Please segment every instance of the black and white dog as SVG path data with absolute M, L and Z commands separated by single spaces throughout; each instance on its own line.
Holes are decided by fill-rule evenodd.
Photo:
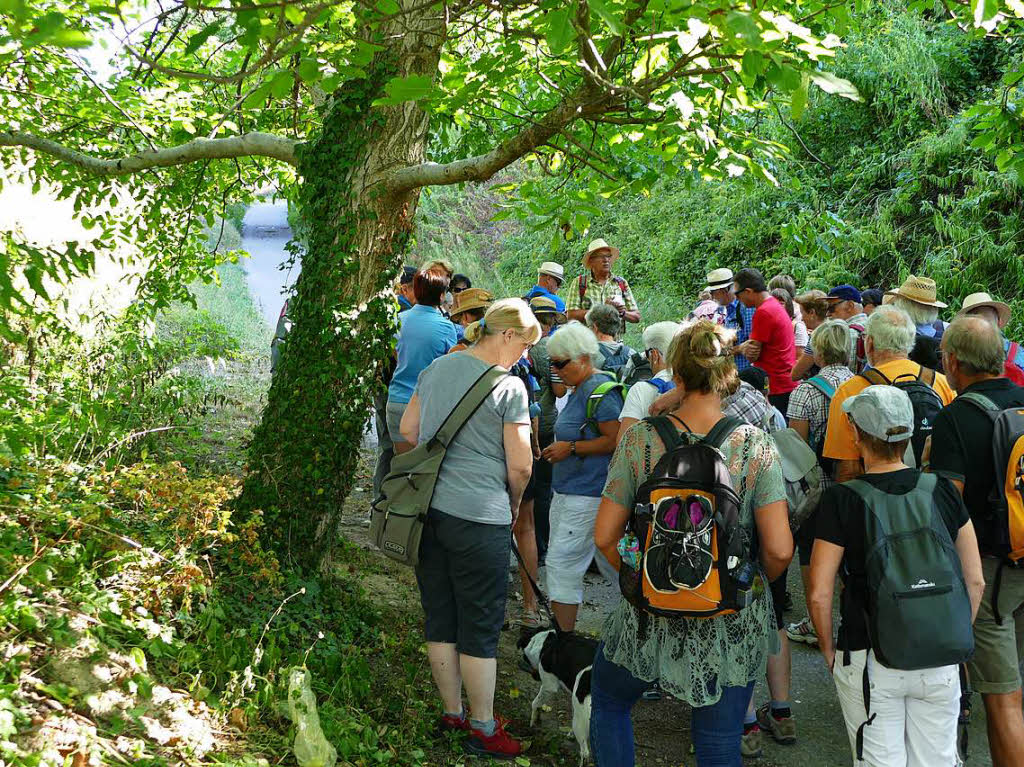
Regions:
M 518 643 L 535 679 L 540 680 L 540 687 L 531 707 L 531 726 L 536 724 L 545 696 L 550 693 L 557 693 L 560 688 L 571 694 L 572 708 L 572 729 L 580 750 L 579 766 L 583 767 L 590 757 L 589 735 L 591 711 L 591 671 L 597 647 L 597 640 L 550 628 L 521 635 Z

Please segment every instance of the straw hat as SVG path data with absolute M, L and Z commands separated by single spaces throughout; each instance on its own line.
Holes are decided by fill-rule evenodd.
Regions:
M 993 300 L 989 294 L 985 292 L 979 292 L 968 295 L 964 300 L 962 307 L 956 316 L 963 316 L 969 314 L 972 310 L 984 307 L 988 307 L 994 309 L 998 314 L 998 324 L 999 328 L 1003 328 L 1009 322 L 1011 314 L 1011 309 L 1009 305 L 1000 301 Z
M 886 296 L 899 297 L 923 305 L 943 309 L 948 305 L 935 299 L 937 294 L 935 281 L 928 278 L 910 275 L 900 287 L 887 292 Z
M 484 308 L 485 310 L 494 300 L 494 296 L 489 292 L 483 289 L 477 288 L 469 288 L 455 295 L 455 304 L 449 315 L 454 318 L 457 315 L 467 310 Z
M 710 271 L 707 275 L 707 284 L 704 290 L 708 291 L 712 291 L 733 285 L 734 277 L 732 270 L 727 268 L 720 268 Z
M 609 251 L 614 259 L 619 258 L 620 250 L 611 246 L 603 239 L 599 238 L 590 242 L 586 251 L 583 257 L 583 265 L 589 268 L 589 261 L 592 255 L 600 251 L 606 250 Z
M 530 307 L 534 314 L 538 317 L 542 315 L 553 315 L 556 324 L 563 324 L 568 321 L 565 313 L 558 311 L 557 306 L 553 300 L 544 296 L 539 296 L 532 299 L 529 303 Z
M 554 277 L 560 281 L 564 281 L 564 270 L 562 266 L 556 262 L 547 261 L 542 263 L 538 271 L 539 275 L 546 275 Z

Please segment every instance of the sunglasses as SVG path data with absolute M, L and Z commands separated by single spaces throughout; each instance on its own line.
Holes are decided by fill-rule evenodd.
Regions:
M 459 287 L 451 287 L 450 292 L 454 294 L 458 294 L 468 289 L 467 287 L 463 286 Z
M 559 360 L 551 359 L 549 364 L 554 368 L 558 370 L 562 370 L 573 361 L 570 359 Z

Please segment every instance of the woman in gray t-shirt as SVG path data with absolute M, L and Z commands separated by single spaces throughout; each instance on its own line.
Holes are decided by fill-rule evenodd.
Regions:
M 433 676 L 444 705 L 442 728 L 471 731 L 464 747 L 472 753 L 507 757 L 519 755 L 522 746 L 506 734 L 493 715 L 493 696 L 496 680 L 496 655 L 507 593 L 511 530 L 533 467 L 527 392 L 520 378 L 504 376 L 449 445 L 438 479 L 423 534 L 416 573 L 426 620 L 425 632 Z M 494 365 L 509 369 L 540 337 L 540 326 L 522 299 L 508 299 L 494 303 L 481 321 L 465 329 L 471 349 L 435 359 L 422 373 L 401 422 L 401 434 L 411 445 L 432 438 L 466 392 Z M 462 707 L 463 680 L 469 700 L 469 720 Z

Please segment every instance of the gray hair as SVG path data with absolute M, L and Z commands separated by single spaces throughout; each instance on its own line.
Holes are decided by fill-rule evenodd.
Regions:
M 621 330 L 622 320 L 617 309 L 607 304 L 602 303 L 594 306 L 586 313 L 586 322 L 587 326 L 596 330 L 596 331 L 606 335 L 617 337 Z
M 669 349 L 673 339 L 682 328 L 679 323 L 668 321 L 651 324 L 641 333 L 645 352 L 648 349 L 657 349 L 667 362 Z
M 901 296 L 894 296 L 890 305 L 897 307 L 907 313 L 916 326 L 929 325 L 933 323 L 938 319 L 939 313 L 939 308 L 928 306 L 912 301 Z
M 866 327 L 866 334 L 872 341 L 876 351 L 896 354 L 909 355 L 915 344 L 916 336 L 916 326 L 908 313 L 895 305 L 890 304 L 877 307 L 868 320 Z
M 947 353 L 955 356 L 968 375 L 986 374 L 1000 377 L 1004 371 L 1005 358 L 1003 341 L 998 329 L 982 317 L 963 316 L 954 320 L 945 331 L 943 335 L 943 347 Z
M 604 358 L 599 349 L 597 339 L 593 332 L 583 324 L 576 321 L 571 321 L 558 329 L 550 338 L 548 342 L 548 353 L 551 358 L 575 359 L 589 357 L 590 362 L 595 365 L 600 365 Z
M 850 328 L 843 320 L 828 320 L 815 329 L 811 336 L 811 344 L 815 355 L 820 356 L 825 365 L 849 365 L 850 341 Z

